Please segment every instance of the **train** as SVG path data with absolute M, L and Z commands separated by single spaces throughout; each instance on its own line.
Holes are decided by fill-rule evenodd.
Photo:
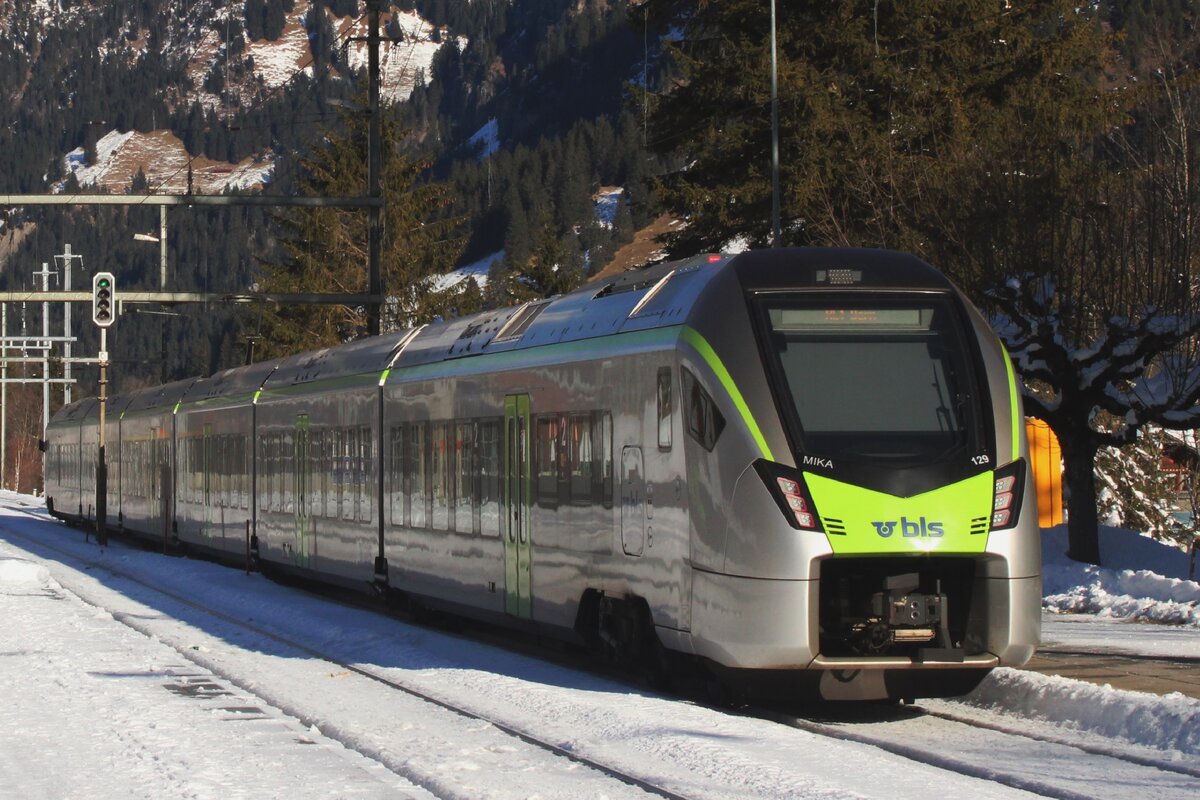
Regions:
M 265 571 L 388 595 L 520 631 L 587 642 L 617 657 L 698 669 L 727 686 L 835 700 L 897 700 L 965 694 L 995 667 L 1025 664 L 1040 635 L 1041 554 L 1020 390 L 1011 359 L 985 318 L 943 273 L 911 254 L 871 249 L 782 248 L 706 255 L 627 272 L 560 295 L 114 396 L 107 400 L 105 426 L 106 493 L 96 497 L 100 415 L 95 397 L 69 404 L 52 416 L 44 441 L 46 503 L 53 516 L 77 525 L 93 524 L 102 499 L 109 528 L 218 558 L 240 559 L 247 550 Z

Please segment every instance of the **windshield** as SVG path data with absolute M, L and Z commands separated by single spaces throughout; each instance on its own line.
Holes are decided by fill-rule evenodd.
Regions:
M 952 303 L 945 297 L 926 295 L 890 299 L 877 296 L 865 299 L 844 295 L 822 295 L 809 299 L 766 299 L 763 305 L 770 335 L 769 341 L 791 405 L 795 411 L 805 452 L 831 457 L 911 463 L 939 460 L 968 444 L 977 416 L 970 388 L 965 345 Z

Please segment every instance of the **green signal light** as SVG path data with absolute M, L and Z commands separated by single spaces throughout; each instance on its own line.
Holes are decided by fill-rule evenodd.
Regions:
M 115 320 L 115 278 L 110 272 L 104 272 L 93 275 L 93 298 L 92 317 L 94 323 L 101 327 L 109 327 Z

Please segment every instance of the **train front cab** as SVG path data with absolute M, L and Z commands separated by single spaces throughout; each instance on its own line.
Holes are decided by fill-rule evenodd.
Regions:
M 1011 363 L 981 315 L 936 271 L 910 256 L 870 251 L 810 251 L 759 252 L 741 257 L 708 302 L 697 306 L 684 359 L 734 435 L 721 436 L 709 454 L 692 437 L 688 459 L 693 521 L 693 597 L 689 647 L 732 680 L 772 694 L 792 689 L 830 699 L 875 699 L 962 694 L 996 666 L 1023 664 L 1032 654 L 1040 629 L 1040 544 L 1019 397 Z M 720 301 L 736 290 L 748 298 L 744 308 Z M 684 391 L 684 413 L 696 406 Z

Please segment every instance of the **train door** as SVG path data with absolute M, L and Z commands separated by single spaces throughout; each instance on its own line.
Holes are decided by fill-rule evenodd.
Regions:
M 531 459 L 529 395 L 512 395 L 505 398 L 504 469 L 504 487 L 503 496 L 505 520 L 504 527 L 506 582 L 506 613 L 529 619 L 532 615 L 531 600 L 531 552 L 530 529 L 531 490 L 530 463 Z
M 646 535 L 645 478 L 643 470 L 642 448 L 635 446 L 627 446 L 622 449 L 621 470 L 621 530 L 623 551 L 628 555 L 639 556 L 643 553 Z
M 312 469 L 310 457 L 310 432 L 309 415 L 297 415 L 295 426 L 293 462 L 293 480 L 292 495 L 294 499 L 296 540 L 296 560 L 299 565 L 308 566 L 314 549 L 312 539 L 313 535 L 311 507 Z

